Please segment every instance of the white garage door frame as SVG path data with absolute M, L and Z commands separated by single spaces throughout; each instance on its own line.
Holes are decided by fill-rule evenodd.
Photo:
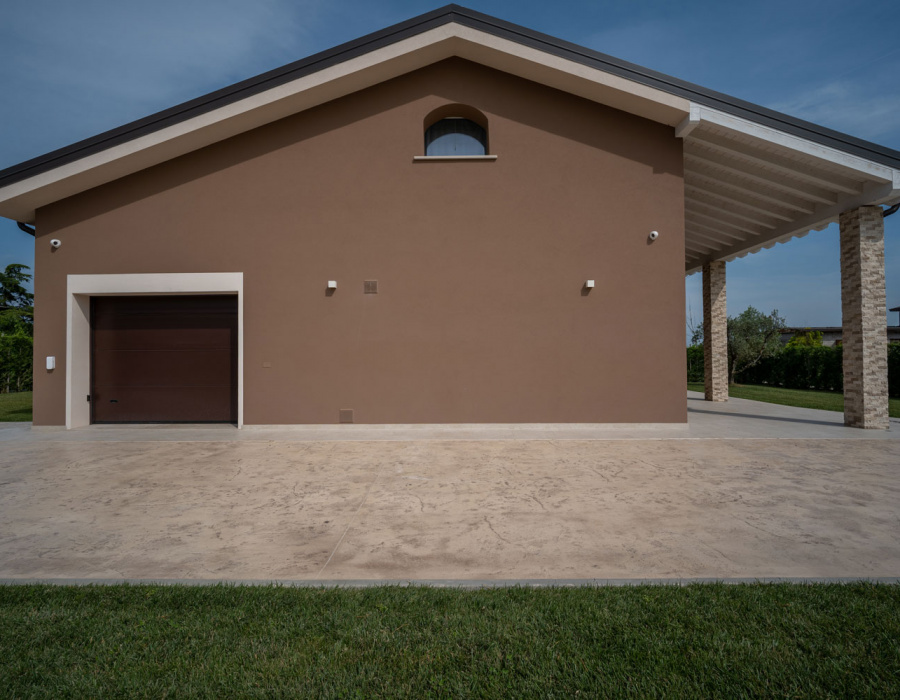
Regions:
M 90 392 L 91 363 L 90 340 L 91 335 L 90 298 L 96 296 L 214 294 L 237 294 L 238 313 L 237 428 L 243 428 L 243 328 L 243 272 L 230 273 L 188 273 L 67 275 L 66 386 L 66 429 L 90 425 L 91 418 L 90 405 L 86 399 Z

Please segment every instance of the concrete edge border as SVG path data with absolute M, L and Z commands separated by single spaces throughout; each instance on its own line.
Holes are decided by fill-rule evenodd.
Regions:
M 833 584 L 866 583 L 896 585 L 900 584 L 900 576 L 886 577 L 859 576 L 855 577 L 774 577 L 708 578 L 633 578 L 559 579 L 388 579 L 336 579 L 324 580 L 302 579 L 154 579 L 98 578 L 0 578 L 0 586 L 24 585 L 97 586 L 129 585 L 140 586 L 264 586 L 310 588 L 364 588 L 385 586 L 478 589 L 514 587 L 540 588 L 549 587 L 566 588 L 589 587 L 619 587 L 649 585 L 656 586 L 682 586 L 717 583 L 733 585 L 746 584 Z

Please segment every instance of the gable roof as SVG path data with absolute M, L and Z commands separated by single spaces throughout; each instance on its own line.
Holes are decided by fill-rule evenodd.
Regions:
M 32 223 L 36 208 L 451 56 L 459 56 L 675 127 L 675 135 L 685 140 L 686 268 L 690 272 L 707 260 L 733 258 L 827 225 L 842 211 L 859 205 L 900 202 L 900 152 L 705 88 L 454 4 L 447 6 L 0 171 L 0 215 Z

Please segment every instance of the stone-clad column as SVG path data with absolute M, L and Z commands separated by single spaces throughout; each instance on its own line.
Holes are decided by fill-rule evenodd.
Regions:
M 842 291 L 842 326 L 844 393 L 844 421 L 846 425 L 861 428 L 889 429 L 888 401 L 886 313 L 883 219 L 880 206 L 865 206 L 840 214 L 841 287 Z
M 704 317 L 703 330 L 705 381 L 705 400 L 718 402 L 728 400 L 727 316 L 726 303 L 726 263 L 722 261 L 713 261 L 703 265 L 703 311 Z

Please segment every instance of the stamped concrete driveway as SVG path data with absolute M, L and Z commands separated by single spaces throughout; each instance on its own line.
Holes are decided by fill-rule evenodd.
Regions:
M 774 412 L 784 418 L 769 431 L 777 434 L 788 420 L 794 437 L 734 437 L 734 432 L 760 430 L 773 421 L 768 409 L 733 400 L 717 417 L 759 416 L 760 426 L 720 428 L 723 438 L 701 437 L 710 428 L 709 405 L 698 405 L 689 429 L 660 428 L 657 432 L 594 430 L 509 427 L 519 439 L 508 439 L 504 428 L 464 428 L 426 431 L 356 427 L 356 432 L 236 430 L 232 428 L 102 429 L 43 433 L 18 425 L 0 430 L 0 578 L 259 579 L 475 579 L 757 577 L 888 577 L 900 575 L 900 445 L 896 423 L 890 433 L 845 432 L 833 414 Z M 830 424 L 835 431 L 824 437 L 818 433 Z M 482 439 L 465 439 L 469 430 Z

